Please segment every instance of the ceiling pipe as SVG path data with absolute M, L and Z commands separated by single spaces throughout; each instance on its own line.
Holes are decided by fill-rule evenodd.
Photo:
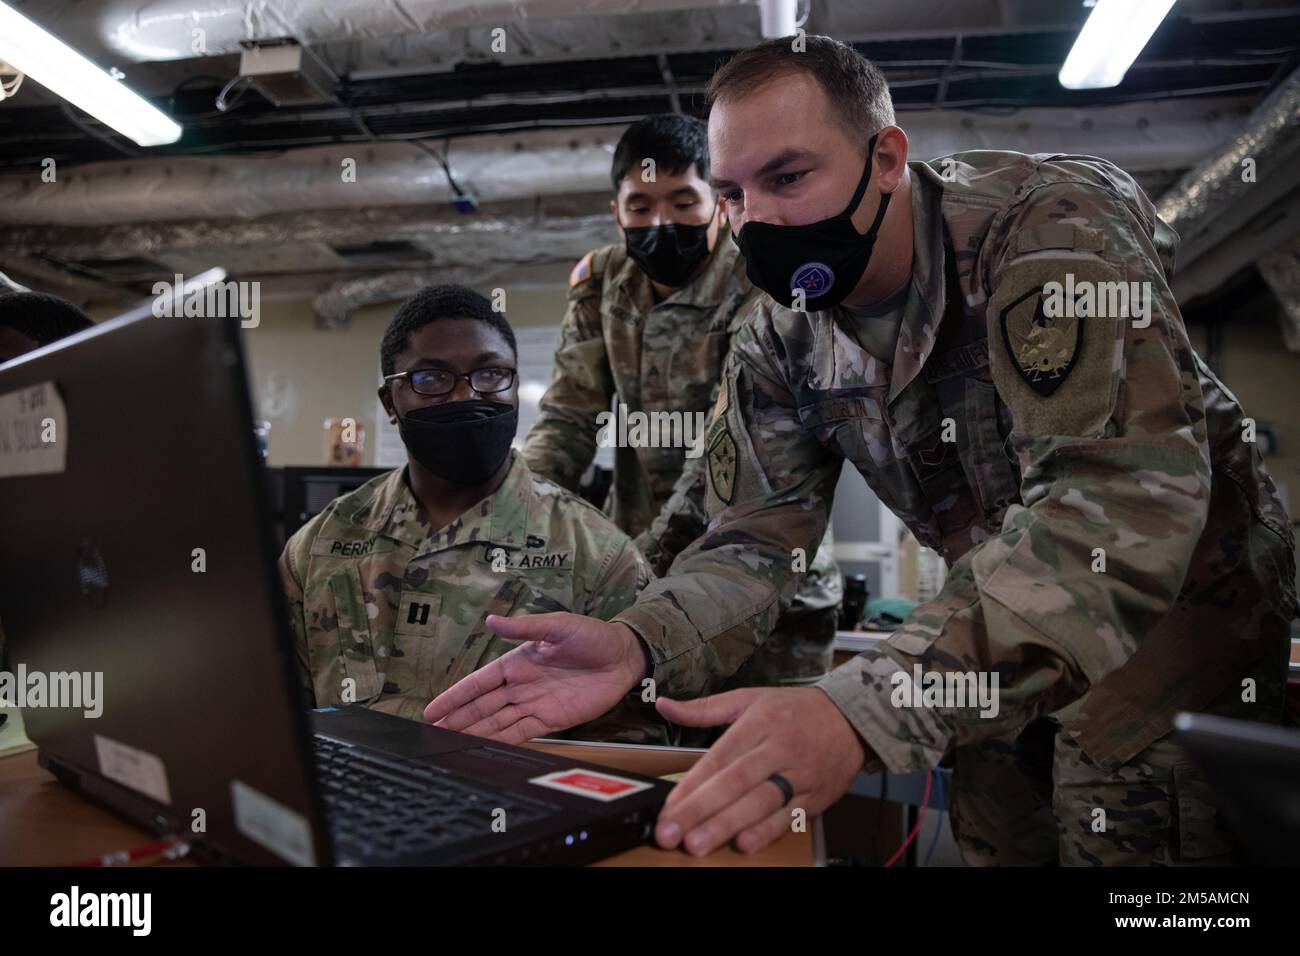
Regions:
M 61 33 L 68 42 L 89 41 L 128 62 L 164 61 L 241 52 L 241 42 L 293 38 L 303 45 L 393 37 L 406 34 L 431 34 L 478 26 L 493 27 L 546 18 L 588 18 L 635 14 L 657 14 L 691 9 L 728 7 L 749 4 L 754 0 L 488 0 L 281 0 L 271 3 L 260 0 L 118 0 L 105 4 L 40 2 L 32 11 L 42 24 Z
M 1202 256 L 1228 238 L 1237 228 L 1285 195 L 1300 178 L 1296 165 L 1300 157 L 1300 68 L 1278 85 L 1251 114 L 1237 133 L 1203 159 L 1155 203 L 1158 215 L 1180 235 L 1178 271 L 1185 273 Z
M 387 141 L 375 143 L 346 143 L 271 153 L 115 161 L 60 168 L 56 183 L 46 183 L 26 171 L 0 175 L 0 225 L 105 226 L 136 222 L 162 223 L 211 219 L 251 220 L 292 211 L 413 206 L 449 207 L 453 194 L 438 160 L 411 142 Z M 908 134 L 912 159 L 924 159 L 970 149 L 1010 149 L 1025 152 L 1066 152 L 1105 156 L 1131 172 L 1183 168 L 1187 155 L 1204 155 L 1238 129 L 1245 99 L 1218 99 L 1194 103 L 1167 101 L 1089 109 L 1028 109 L 1004 116 L 985 116 L 956 111 L 923 111 L 903 114 L 900 120 Z M 446 154 L 458 183 L 473 190 L 482 203 L 578 193 L 608 193 L 612 151 L 624 126 L 606 126 L 470 136 L 444 142 L 424 141 L 427 148 Z M 355 162 L 355 178 L 343 176 L 348 159 Z
M 189 157 L 96 163 L 60 170 L 56 183 L 46 183 L 27 173 L 0 176 L 0 224 L 101 225 L 145 221 L 161 222 L 221 218 L 253 219 L 273 214 L 310 209 L 361 209 L 379 206 L 449 206 L 454 194 L 440 161 L 410 142 L 391 141 L 375 143 L 344 143 L 289 151 L 238 156 Z M 480 202 L 588 191 L 598 183 L 607 187 L 612 151 L 621 126 L 522 134 L 491 134 L 457 139 L 447 148 L 446 160 L 459 186 L 471 189 Z M 446 144 L 433 141 L 428 147 L 442 155 Z

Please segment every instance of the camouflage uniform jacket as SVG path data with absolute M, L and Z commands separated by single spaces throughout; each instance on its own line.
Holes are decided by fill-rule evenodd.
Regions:
M 553 381 L 541 401 L 540 415 L 526 438 L 523 454 L 531 469 L 573 491 L 595 454 L 599 413 L 609 410 L 615 394 L 629 412 L 707 414 L 715 402 L 723 364 L 733 336 L 759 294 L 749 282 L 735 244 L 722 236 L 698 278 L 657 304 L 649 277 L 627 255 L 624 245 L 610 245 L 588 253 L 573 269 Z M 703 456 L 689 458 L 681 447 L 616 447 L 614 477 L 606 509 L 619 527 L 634 538 L 657 574 L 665 572 L 679 552 L 703 533 L 706 524 Z M 766 685 L 823 674 L 829 667 L 829 648 L 821 628 L 808 629 L 822 611 L 832 615 L 842 599 L 842 585 L 829 530 L 815 553 L 808 552 L 803 563 L 807 571 L 793 600 L 796 614 L 779 626 L 778 636 L 749 660 L 739 680 L 748 685 Z
M 446 527 L 433 530 L 408 485 L 405 467 L 380 476 L 331 503 L 289 539 L 278 564 L 288 599 L 306 697 L 314 707 L 354 702 L 419 720 L 428 701 L 468 674 L 517 645 L 486 630 L 485 616 L 570 611 L 605 619 L 629 605 L 650 574 L 631 541 L 589 504 L 533 474 L 516 453 L 502 487 Z M 673 743 L 651 703 L 641 704 L 639 687 L 614 711 L 569 736 L 656 743 Z
M 1133 180 L 1111 164 L 1092 157 L 977 151 L 910 165 L 914 230 L 914 271 L 891 366 L 861 348 L 845 309 L 792 313 L 765 297 L 736 338 L 707 440 L 710 530 L 616 619 L 633 627 L 652 649 L 658 693 L 685 696 L 706 692 L 768 626 L 791 591 L 790 551 L 819 540 L 841 461 L 847 458 L 923 543 L 941 551 L 951 570 L 939 596 L 921 605 L 885 644 L 841 666 L 819 684 L 891 772 L 933 767 L 950 747 L 1013 733 L 1037 716 L 1053 713 L 1094 763 L 1115 768 L 1167 733 L 1176 710 L 1203 708 L 1247 667 L 1264 661 L 1284 679 L 1288 625 L 1296 610 L 1294 540 L 1287 517 L 1254 442 L 1243 441 L 1243 410 L 1192 349 L 1168 283 L 1177 239 Z M 894 707 L 892 677 L 923 673 L 998 675 L 1000 712 L 988 720 L 974 707 Z M 1149 320 L 1101 317 L 1101 307 L 1085 320 L 1045 315 L 1050 282 L 1072 291 L 1118 282 L 1150 283 Z
M 731 241 L 719 241 L 700 275 L 662 302 L 654 303 L 651 281 L 618 244 L 591 251 L 574 267 L 552 383 L 541 400 L 540 413 L 525 442 L 523 456 L 535 472 L 573 491 L 596 453 L 599 414 L 608 411 L 615 394 L 629 412 L 706 413 L 711 409 L 735 319 L 757 295 L 745 276 L 744 264 Z M 619 527 L 634 538 L 647 530 L 671 494 L 688 458 L 684 447 L 615 447 L 614 483 L 605 510 Z

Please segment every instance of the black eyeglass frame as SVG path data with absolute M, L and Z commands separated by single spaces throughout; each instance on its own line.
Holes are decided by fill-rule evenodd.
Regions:
M 458 373 L 445 369 L 429 368 L 413 369 L 405 372 L 384 376 L 383 381 L 386 386 L 396 380 L 404 379 L 414 392 L 426 397 L 440 397 L 454 392 L 457 384 L 462 379 L 466 380 L 475 393 L 484 395 L 491 394 L 498 394 L 507 390 L 516 382 L 518 369 L 496 366 L 473 369 L 470 373 Z M 422 391 L 409 376 L 421 372 L 435 372 L 451 376 L 450 386 L 443 391 L 434 393 Z M 509 373 L 502 387 L 485 390 L 475 385 L 474 377 L 482 372 Z

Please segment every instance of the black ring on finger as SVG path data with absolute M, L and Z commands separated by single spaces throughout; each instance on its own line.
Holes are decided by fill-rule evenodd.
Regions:
M 775 773 L 766 778 L 776 785 L 781 791 L 784 799 L 781 805 L 783 807 L 787 806 L 793 798 L 795 792 L 793 787 L 787 779 L 779 774 Z

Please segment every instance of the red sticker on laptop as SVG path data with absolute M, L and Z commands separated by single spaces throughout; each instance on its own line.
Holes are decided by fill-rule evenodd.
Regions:
M 650 783 L 592 770 L 575 768 L 570 770 L 553 772 L 536 778 L 531 778 L 528 782 L 534 784 L 604 802 L 609 802 L 651 788 Z

